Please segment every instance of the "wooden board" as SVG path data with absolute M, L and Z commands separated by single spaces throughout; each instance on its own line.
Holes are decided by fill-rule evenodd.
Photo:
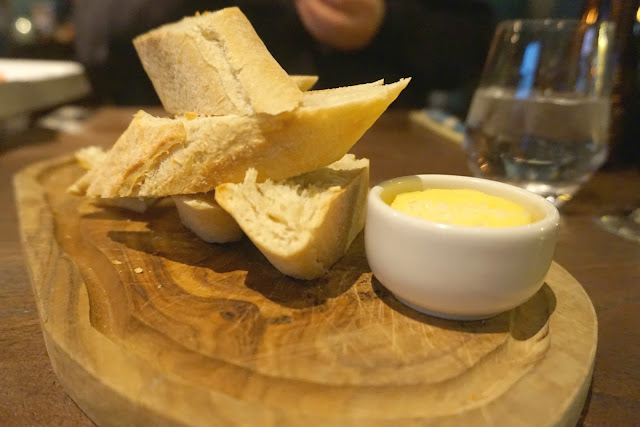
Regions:
M 276 271 L 248 240 L 226 245 L 207 244 L 182 227 L 172 204 L 162 202 L 145 214 L 94 206 L 88 201 L 64 193 L 67 186 L 83 173 L 70 156 L 33 165 L 17 175 L 14 182 L 24 245 L 45 341 L 53 367 L 65 389 L 89 417 L 101 425 L 252 425 L 275 426 L 300 425 L 477 425 L 573 425 L 578 418 L 588 391 L 596 349 L 597 331 L 595 312 L 583 288 L 555 262 L 542 289 L 524 305 L 489 320 L 477 322 L 446 321 L 423 315 L 400 304 L 369 272 L 360 235 L 347 254 L 324 278 L 308 282 L 290 279 Z

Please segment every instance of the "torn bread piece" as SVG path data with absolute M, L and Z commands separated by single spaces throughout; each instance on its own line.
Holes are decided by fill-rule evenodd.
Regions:
M 177 195 L 172 197 L 178 212 L 181 222 L 190 230 L 203 240 L 210 243 L 226 243 L 240 240 L 244 234 L 233 217 L 226 212 L 214 199 L 214 192 L 186 195 Z
M 314 75 L 290 75 L 291 78 L 301 91 L 308 91 L 316 84 L 318 80 L 318 76 Z
M 79 166 L 85 170 L 89 170 L 98 166 L 102 162 L 103 162 L 106 156 L 106 151 L 102 147 L 96 146 L 88 146 L 79 149 L 74 152 L 74 156 Z
M 295 109 L 302 101 L 302 93 L 296 84 L 269 52 L 249 21 L 238 7 L 229 7 L 213 12 L 207 12 L 184 18 L 179 21 L 161 26 L 135 38 L 133 43 L 144 68 L 152 83 L 165 109 L 172 114 L 180 115 L 190 110 L 205 115 L 252 115 L 258 113 L 277 114 Z
M 369 159 L 357 159 L 351 154 L 347 154 L 340 160 L 326 167 L 276 183 L 269 180 L 262 183 L 257 182 L 257 171 L 252 168 L 248 171 L 243 182 L 238 184 L 222 184 L 215 190 L 215 200 L 232 216 L 255 245 L 275 267 L 285 275 L 302 279 L 315 279 L 325 274 L 330 267 L 344 255 L 355 237 L 362 230 L 365 220 L 366 200 L 369 188 Z
M 153 198 L 124 197 L 122 198 L 93 198 L 92 203 L 98 206 L 105 206 L 122 208 L 139 213 L 143 213 L 151 206 L 156 203 L 157 199 Z M 103 148 L 96 146 L 88 146 L 77 150 L 74 154 L 74 156 L 80 167 L 86 170 L 90 170 L 100 165 L 105 160 L 107 153 Z M 80 179 L 69 187 L 67 191 L 72 194 L 79 195 L 83 195 L 89 183 Z
M 351 148 L 405 88 L 410 79 L 404 79 L 388 85 L 379 82 L 326 90 L 304 92 L 303 104 L 293 112 L 272 116 L 260 115 L 253 117 L 235 115 L 216 117 L 190 115 L 175 119 L 154 117 L 142 111 L 137 113 L 128 128 L 113 146 L 104 162 L 81 179 L 83 183 L 88 183 L 85 194 L 90 197 L 152 197 L 209 192 L 220 184 L 242 182 L 247 169 L 251 167 L 257 171 L 257 181 L 280 180 L 320 168 L 338 160 Z

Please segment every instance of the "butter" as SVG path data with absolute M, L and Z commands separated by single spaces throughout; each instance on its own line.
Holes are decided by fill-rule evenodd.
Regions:
M 391 204 L 391 207 L 406 214 L 439 223 L 467 226 L 486 227 L 504 227 L 528 224 L 533 223 L 531 214 L 522 206 L 512 201 L 500 197 L 492 196 L 476 190 L 464 189 L 425 189 L 427 190 L 402 193 L 397 195 Z

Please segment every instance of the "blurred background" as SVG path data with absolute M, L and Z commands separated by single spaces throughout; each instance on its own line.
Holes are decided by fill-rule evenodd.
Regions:
M 18 58 L 59 59 L 73 59 L 75 55 L 73 46 L 74 32 L 72 21 L 73 0 L 0 0 L 0 56 Z
M 77 51 L 74 42 L 76 31 L 73 20 L 74 4 L 83 0 L 0 0 L 0 57 L 9 58 L 26 58 L 72 60 L 78 59 Z M 513 18 L 552 17 L 564 17 L 575 18 L 579 17 L 584 6 L 581 2 L 573 0 L 487 0 L 495 10 L 496 21 Z M 469 101 L 469 89 L 465 87 L 444 91 L 436 91 L 424 95 L 425 102 L 444 106 L 458 115 L 463 115 Z M 117 104 L 122 102 L 108 100 Z
M 584 2 L 579 0 L 488 0 L 494 9 L 497 22 L 510 19 L 538 19 L 547 18 L 570 19 L 580 19 L 585 6 Z M 467 89 L 463 87 L 450 91 L 443 91 L 435 90 L 427 95 L 427 107 L 442 110 L 453 115 L 463 121 L 469 105 L 471 95 Z
M 73 6 L 74 0 L 0 0 L 0 57 L 33 58 L 74 59 L 73 41 L 74 37 L 74 30 L 72 22 Z M 506 19 L 544 17 L 579 18 L 584 6 L 582 2 L 574 0 L 489 0 L 495 9 L 498 20 Z
M 100 14 L 118 2 L 110 0 L 94 2 L 86 0 L 0 0 L 0 58 L 23 58 L 78 61 L 85 67 L 92 90 L 91 95 L 80 101 L 86 106 L 109 105 L 157 105 L 158 101 L 131 44 L 131 38 L 158 24 L 158 17 L 146 10 L 144 14 L 126 2 L 117 3 L 125 6 L 115 21 L 126 23 L 134 33 L 120 31 L 118 45 L 109 46 L 113 60 L 108 66 L 95 67 L 86 59 L 87 53 L 95 57 L 100 55 L 100 49 L 89 43 L 77 43 L 87 39 L 83 34 L 99 37 L 100 33 L 114 32 L 111 22 Z M 414 70 L 411 90 L 419 92 L 403 106 L 443 113 L 430 117 L 442 121 L 450 121 L 453 127 L 462 126 L 480 73 L 490 38 L 496 23 L 502 20 L 524 18 L 621 19 L 626 23 L 620 61 L 624 72 L 613 102 L 626 106 L 619 111 L 626 111 L 627 128 L 636 129 L 633 123 L 637 111 L 640 115 L 639 99 L 640 75 L 637 64 L 640 36 L 640 13 L 637 0 L 477 0 L 475 5 L 482 4 L 482 14 L 471 19 L 469 14 L 459 30 L 468 39 L 479 39 L 466 44 L 471 48 L 461 52 L 439 40 L 436 49 L 446 50 L 442 61 L 425 50 L 422 58 L 411 63 L 401 71 Z M 266 34 L 271 27 L 283 24 L 279 17 L 266 19 L 265 23 L 254 22 L 264 17 L 267 4 L 246 2 L 255 5 L 257 10 L 246 14 L 267 46 L 288 72 L 306 75 L 304 67 L 284 65 L 279 55 L 298 50 L 298 41 L 279 26 L 277 35 Z M 331 63 L 335 65 L 350 61 L 338 72 L 321 74 L 319 83 L 336 84 L 329 76 L 348 74 L 352 68 L 368 69 L 360 57 L 343 55 Z M 420 86 L 419 75 L 442 66 L 443 61 L 450 61 L 449 69 L 442 70 L 431 80 L 446 79 L 458 73 L 454 83 L 438 88 L 427 85 Z M 213 9 L 224 3 L 202 0 L 179 1 L 175 0 L 156 3 L 172 5 L 175 14 L 182 13 L 186 7 L 196 10 Z M 425 0 L 425 4 L 452 9 L 472 3 L 449 3 L 445 0 Z M 410 68 L 413 63 L 420 63 L 423 69 Z M 383 76 L 389 81 L 398 77 L 392 74 Z M 432 18 L 431 26 L 437 26 L 437 18 Z M 451 35 L 443 35 L 443 40 L 451 41 Z M 147 18 L 146 28 L 138 22 Z M 93 21 L 81 19 L 93 14 Z M 472 14 L 478 11 L 469 9 L 464 13 Z M 357 83 L 369 81 L 369 75 Z M 463 38 L 454 31 L 453 38 Z M 493 9 L 488 17 L 487 5 Z M 400 97 L 394 106 L 402 105 Z M 152 1 L 155 10 L 161 9 Z M 393 62 L 387 58 L 381 61 Z

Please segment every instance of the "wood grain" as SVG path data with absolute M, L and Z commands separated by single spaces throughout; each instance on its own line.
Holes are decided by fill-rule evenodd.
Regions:
M 47 347 L 54 369 L 68 393 L 93 420 L 100 424 L 211 424 L 316 425 L 337 424 L 388 425 L 400 422 L 411 425 L 531 425 L 574 425 L 585 399 L 593 366 L 597 333 L 594 310 L 582 287 L 564 270 L 555 263 L 542 290 L 518 309 L 483 322 L 451 322 L 428 317 L 399 304 L 372 276 L 367 266 L 361 236 L 328 275 L 311 283 L 289 279 L 270 266 L 248 240 L 226 245 L 207 245 L 181 226 L 172 205 L 161 203 L 145 215 L 94 206 L 87 201 L 67 195 L 64 190 L 81 172 L 69 156 L 36 164 L 20 173 L 15 180 L 22 236 Z

